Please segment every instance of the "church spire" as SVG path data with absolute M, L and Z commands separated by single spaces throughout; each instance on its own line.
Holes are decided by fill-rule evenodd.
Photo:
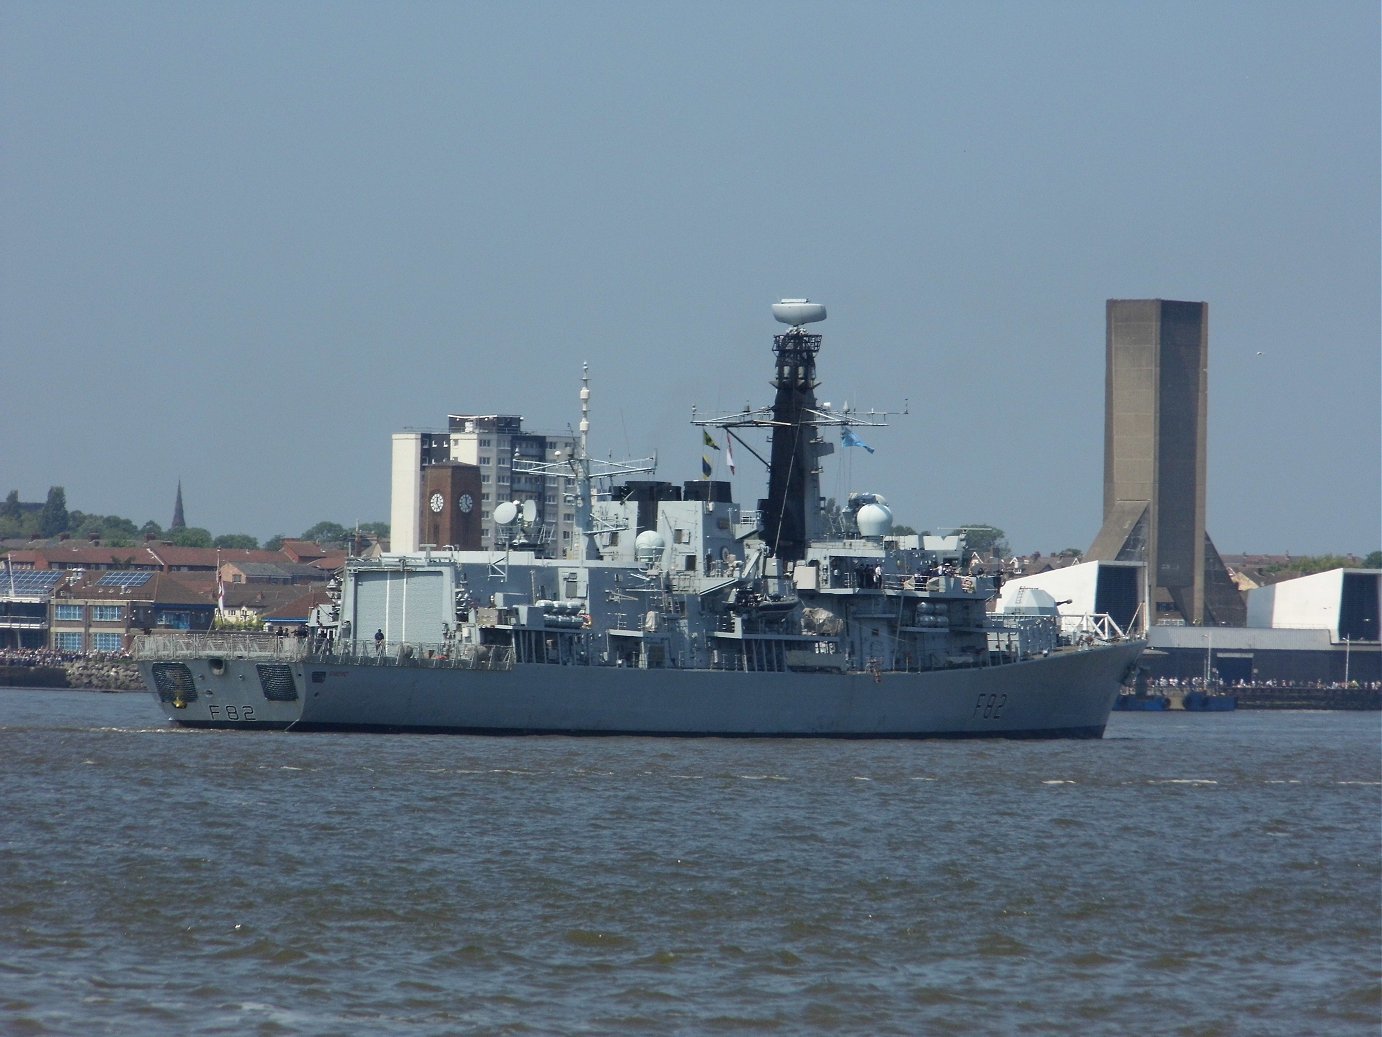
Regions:
M 172 522 L 169 528 L 171 532 L 186 529 L 182 495 L 181 482 L 179 478 Z

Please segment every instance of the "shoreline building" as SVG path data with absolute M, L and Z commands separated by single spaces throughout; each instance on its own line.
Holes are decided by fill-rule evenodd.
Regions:
M 518 415 L 450 414 L 446 432 L 401 432 L 392 436 L 391 551 L 398 553 L 416 552 L 424 545 L 472 550 L 503 547 L 521 537 L 558 556 L 567 554 L 575 527 L 574 480 L 569 476 L 515 470 L 513 461 L 555 464 L 571 457 L 578 443 L 574 434 L 552 435 L 525 431 Z M 506 524 L 494 521 L 496 506 L 513 501 L 522 522 Z
M 1085 558 L 1091 560 L 1144 562 L 1154 611 L 1149 623 L 1176 616 L 1189 625 L 1242 626 L 1246 619 L 1245 604 L 1205 528 L 1207 432 L 1208 313 L 1206 303 L 1152 299 L 1111 299 L 1106 302 L 1106 359 L 1104 509 L 1102 526 Z

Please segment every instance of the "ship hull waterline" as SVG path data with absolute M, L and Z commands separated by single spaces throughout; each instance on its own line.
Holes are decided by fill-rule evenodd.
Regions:
M 184 659 L 197 694 L 174 699 L 158 692 L 149 661 L 140 663 L 146 682 L 170 719 L 182 727 L 308 731 L 522 735 L 808 738 L 1096 738 L 1102 736 L 1122 682 L 1143 647 L 1141 641 L 1128 641 L 1006 665 L 911 673 L 901 672 L 817 674 L 521 664 L 506 670 L 473 670 L 307 659 L 292 665 L 296 697 L 289 701 L 264 699 L 254 660 Z

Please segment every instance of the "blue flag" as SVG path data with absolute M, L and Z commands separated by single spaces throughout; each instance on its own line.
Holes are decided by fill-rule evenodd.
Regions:
M 842 428 L 842 442 L 845 447 L 862 447 L 870 453 L 875 453 L 874 448 L 870 446 L 855 435 L 849 427 Z
M 702 468 L 703 478 L 708 479 L 710 478 L 712 471 L 712 465 L 710 459 L 707 457 L 703 456 L 702 463 Z

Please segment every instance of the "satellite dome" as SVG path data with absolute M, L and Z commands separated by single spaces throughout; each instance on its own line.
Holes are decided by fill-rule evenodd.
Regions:
M 785 299 L 772 305 L 772 312 L 775 320 L 793 327 L 826 320 L 826 310 L 823 304 L 813 303 L 806 299 Z
M 666 547 L 665 537 L 653 530 L 646 530 L 638 534 L 635 543 L 635 556 L 641 563 L 651 564 L 660 560 Z
M 885 535 L 892 529 L 892 515 L 890 509 L 879 503 L 869 503 L 860 508 L 856 515 L 856 521 L 861 535 L 865 537 L 880 537 Z

